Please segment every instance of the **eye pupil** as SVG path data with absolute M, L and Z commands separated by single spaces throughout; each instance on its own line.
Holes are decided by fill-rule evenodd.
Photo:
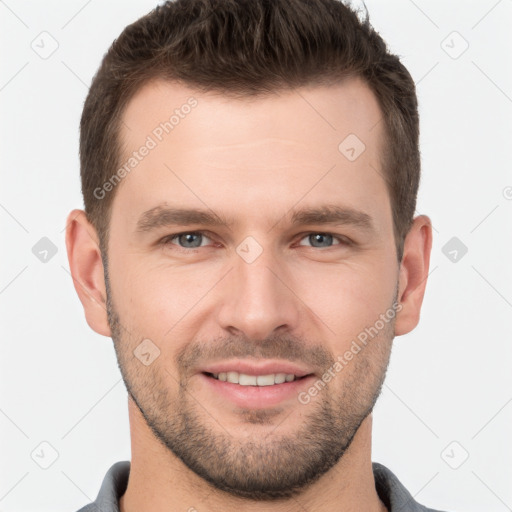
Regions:
M 184 234 L 180 235 L 179 239 L 180 245 L 184 244 L 185 247 L 189 248 L 193 248 L 200 247 L 201 243 L 201 234 L 187 233 L 188 234 Z M 195 236 L 196 240 L 194 242 L 194 238 Z M 193 245 L 187 245 L 191 243 Z
M 321 244 L 326 242 L 329 246 L 332 242 L 333 236 L 329 234 L 317 233 L 316 234 L 310 235 L 310 241 L 314 247 L 316 242 L 317 242 Z
M 202 247 L 203 238 L 204 236 L 202 232 L 188 232 L 174 235 L 171 240 L 175 240 L 177 245 L 185 249 L 194 249 Z M 333 246 L 334 238 L 333 234 L 317 232 L 308 234 L 308 240 L 312 247 L 319 248 L 325 248 Z

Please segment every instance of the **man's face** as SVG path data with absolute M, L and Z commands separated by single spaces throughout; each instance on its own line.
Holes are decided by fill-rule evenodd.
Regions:
M 372 92 L 358 79 L 335 86 L 304 88 L 255 99 L 231 99 L 160 81 L 144 86 L 127 106 L 122 122 L 123 164 L 144 144 L 149 148 L 117 187 L 113 203 L 108 251 L 108 303 L 109 321 L 121 371 L 130 394 L 156 437 L 191 469 L 218 488 L 239 496 L 264 499 L 289 496 L 317 479 L 340 460 L 361 423 L 371 411 L 383 381 L 394 334 L 393 305 L 396 299 L 398 272 L 390 202 L 383 176 L 381 157 L 383 137 L 380 108 Z M 211 375 L 223 372 L 241 370 L 243 379 L 278 373 L 307 375 L 299 380 L 258 387 L 220 381 Z M 164 209 L 200 210 L 218 219 L 228 220 L 229 225 L 207 223 L 206 218 L 179 218 Z M 337 219 L 300 215 L 301 211 L 322 210 L 341 213 Z M 372 326 L 372 333 L 363 344 L 361 333 Z M 172 128 L 160 126 L 174 114 Z M 331 379 L 321 378 L 330 370 Z

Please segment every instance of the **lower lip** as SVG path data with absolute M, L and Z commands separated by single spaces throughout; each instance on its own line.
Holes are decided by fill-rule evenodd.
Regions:
M 206 385 L 211 387 L 214 392 L 228 399 L 238 406 L 243 408 L 260 409 L 266 408 L 277 405 L 286 400 L 297 398 L 300 391 L 310 386 L 314 379 L 314 375 L 310 375 L 300 379 L 290 382 L 268 386 L 244 386 L 219 380 L 202 373 L 198 376 L 203 379 Z

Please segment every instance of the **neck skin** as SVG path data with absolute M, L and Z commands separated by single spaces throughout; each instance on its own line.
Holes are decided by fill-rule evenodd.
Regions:
M 302 494 L 293 499 L 277 502 L 257 502 L 234 497 L 217 490 L 189 469 L 156 439 L 133 401 L 129 397 L 129 413 L 132 455 L 129 479 L 126 492 L 120 499 L 120 512 L 207 512 L 219 510 L 237 510 L 241 512 L 301 512 L 305 510 L 321 510 L 325 512 L 344 512 L 364 510 L 370 512 L 386 512 L 386 508 L 377 495 L 371 463 L 371 415 L 364 420 L 347 451 L 340 461 Z

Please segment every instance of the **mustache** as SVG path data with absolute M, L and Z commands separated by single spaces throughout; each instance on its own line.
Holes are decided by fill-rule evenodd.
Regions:
M 177 367 L 186 370 L 193 369 L 215 361 L 235 358 L 240 359 L 252 358 L 259 359 L 280 359 L 303 364 L 316 371 L 321 372 L 335 363 L 336 359 L 326 348 L 316 343 L 312 343 L 300 338 L 287 335 L 276 335 L 264 340 L 252 340 L 245 337 L 224 337 L 208 342 L 193 342 L 185 346 L 177 353 L 176 359 Z

